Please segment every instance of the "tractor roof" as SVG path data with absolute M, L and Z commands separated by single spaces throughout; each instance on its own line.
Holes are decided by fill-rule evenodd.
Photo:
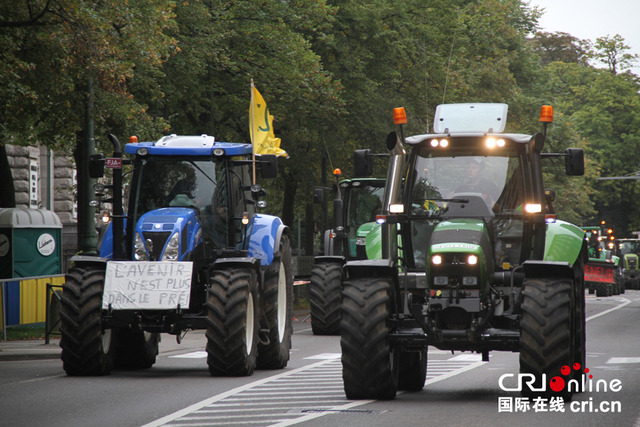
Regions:
M 442 104 L 437 106 L 433 124 L 434 134 L 415 135 L 406 139 L 406 143 L 412 145 L 418 144 L 427 139 L 459 137 L 468 138 L 479 138 L 493 136 L 519 143 L 530 143 L 532 135 L 516 134 L 503 134 L 507 119 L 508 105 L 501 103 L 463 103 L 461 104 Z
M 225 155 L 238 156 L 252 153 L 252 146 L 249 144 L 222 142 L 215 141 L 215 137 L 204 134 L 199 136 L 180 136 L 173 134 L 161 138 L 160 140 L 153 142 L 127 143 L 123 152 L 130 154 L 137 154 L 140 148 L 147 148 L 148 154 L 155 155 L 180 155 L 203 156 L 211 156 L 216 149 L 223 149 Z
M 499 138 L 512 141 L 516 143 L 525 144 L 529 143 L 533 136 L 525 134 L 501 134 L 489 133 L 469 132 L 467 133 L 432 134 L 424 134 L 411 136 L 406 138 L 405 142 L 410 145 L 416 145 L 431 139 L 454 138 L 481 138 L 490 137 Z

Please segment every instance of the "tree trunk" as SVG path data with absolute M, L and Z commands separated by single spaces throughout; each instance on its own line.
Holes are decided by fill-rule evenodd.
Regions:
M 314 205 L 310 199 L 305 206 L 305 218 L 304 223 L 305 227 L 304 246 L 305 254 L 309 256 L 314 254 L 314 214 Z
M 11 185 L 3 184 L 5 185 L 0 186 L 0 208 L 12 208 L 16 207 L 15 196 L 15 191 L 11 169 L 8 160 L 4 144 L 0 143 L 0 182 L 7 183 L 11 183 Z
M 281 216 L 283 223 L 293 230 L 295 225 L 295 215 L 294 211 L 295 199 L 297 191 L 298 184 L 296 179 L 289 173 L 285 173 L 286 178 L 284 180 L 284 190 L 283 199 L 282 216 Z

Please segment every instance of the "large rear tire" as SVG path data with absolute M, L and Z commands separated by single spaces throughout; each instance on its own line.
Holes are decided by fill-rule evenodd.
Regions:
M 263 300 L 264 314 L 269 328 L 268 343 L 258 343 L 257 369 L 282 369 L 286 366 L 290 357 L 293 310 L 293 270 L 289 238 L 283 234 L 280 244 L 279 251 L 265 275 L 265 280 Z
M 389 324 L 391 311 L 390 280 L 383 278 L 360 278 L 344 282 L 342 303 L 341 340 L 344 390 L 348 399 L 377 399 L 388 400 L 396 397 L 398 383 L 399 351 L 393 351 L 390 345 L 389 334 Z
M 574 368 L 579 365 L 581 369 L 572 371 L 575 379 L 581 382 L 581 375 L 584 371 L 586 363 L 586 320 L 585 316 L 586 310 L 584 272 L 584 267 L 581 262 L 577 262 L 574 266 L 574 279 L 573 284 L 574 296 L 573 309 L 571 310 L 573 314 L 573 324 L 572 328 L 574 347 L 573 351 L 574 359 Z
M 340 335 L 340 322 L 341 318 L 340 311 L 342 276 L 342 265 L 335 263 L 319 263 L 313 265 L 311 272 L 309 293 L 311 321 L 312 330 L 314 335 Z
M 256 365 L 257 347 L 259 326 L 258 322 L 256 293 L 257 289 L 256 272 L 250 269 L 213 271 L 210 281 L 210 287 L 208 291 L 207 312 L 206 348 L 208 365 L 210 374 L 214 376 L 247 376 L 252 374 Z
M 113 366 L 116 343 L 116 331 L 111 329 L 102 330 L 102 298 L 104 286 L 105 271 L 103 266 L 83 266 L 71 268 L 66 276 L 61 301 L 61 324 L 60 328 L 63 368 L 68 376 L 91 376 L 108 375 Z
M 596 283 L 595 293 L 597 297 L 606 297 L 611 296 L 611 285 L 607 283 Z
M 135 331 L 128 329 L 120 329 L 118 332 L 116 353 L 115 358 L 115 367 L 126 369 L 149 369 L 155 364 L 159 349 L 159 334 L 140 331 Z
M 546 391 L 534 391 L 524 384 L 522 393 L 527 396 L 561 396 L 566 400 L 570 400 L 571 396 L 566 387 L 559 392 L 554 392 L 550 387 L 550 382 L 556 377 L 565 378 L 561 371 L 562 366 L 572 367 L 576 356 L 574 352 L 576 341 L 575 332 L 572 333 L 572 280 L 564 278 L 525 279 L 522 294 L 523 294 L 520 347 L 520 373 L 533 373 L 536 379 L 534 387 L 538 389 L 544 387 Z M 542 383 L 542 374 L 546 374 L 547 385 Z
M 404 351 L 400 353 L 399 364 L 399 369 L 398 390 L 403 390 L 411 392 L 423 390 L 426 379 L 427 367 L 427 348 L 414 351 Z

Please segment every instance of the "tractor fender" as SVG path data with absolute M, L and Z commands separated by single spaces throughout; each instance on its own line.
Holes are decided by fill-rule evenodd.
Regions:
M 563 262 L 573 265 L 580 259 L 586 264 L 588 260 L 588 250 L 585 238 L 585 234 L 583 230 L 575 225 L 558 219 L 557 221 L 546 224 L 545 249 L 543 259 L 544 261 Z
M 73 255 L 69 260 L 72 266 L 77 267 L 83 265 L 91 265 L 98 266 L 103 265 L 106 270 L 106 265 L 108 261 L 111 261 L 111 259 L 106 257 L 99 256 Z
M 324 263 L 327 264 L 327 263 L 343 265 L 347 259 L 343 256 L 334 255 L 334 256 L 325 255 L 323 256 L 318 256 L 314 258 L 314 264 Z
M 283 234 L 289 235 L 289 228 L 285 225 L 279 217 L 268 215 L 256 214 L 253 219 L 250 231 L 248 250 L 249 257 L 253 257 L 259 259 L 263 268 L 270 266 L 274 259 L 276 253 L 279 249 L 280 242 L 282 238 Z
M 365 277 L 387 277 L 394 278 L 394 282 L 398 274 L 397 268 L 394 262 L 388 259 L 383 259 L 379 260 L 359 260 L 349 261 L 344 265 L 345 277 L 351 279 Z
M 236 269 L 249 268 L 256 270 L 256 272 L 259 272 L 260 260 L 256 258 L 250 257 L 229 257 L 225 258 L 219 258 L 214 261 L 214 263 L 209 266 L 209 270 L 220 270 L 230 268 Z
M 561 277 L 574 279 L 574 272 L 573 267 L 569 262 L 555 261 L 533 260 L 528 260 L 523 263 L 524 272 L 526 279 L 552 277 Z

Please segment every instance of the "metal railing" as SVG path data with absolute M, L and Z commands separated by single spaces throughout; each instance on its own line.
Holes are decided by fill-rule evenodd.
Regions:
M 6 286 L 7 282 L 21 282 L 29 280 L 52 279 L 50 278 L 64 277 L 66 274 L 55 274 L 51 275 L 38 276 L 24 277 L 19 277 L 4 279 L 0 279 L 0 283 L 2 288 L 2 317 L 3 341 L 7 342 L 7 297 Z M 49 335 L 53 329 L 58 324 L 59 320 L 52 326 L 50 324 L 50 314 L 51 292 L 51 288 L 58 287 L 63 287 L 59 285 L 53 285 L 47 282 L 45 307 L 46 311 L 45 330 L 45 338 L 47 345 L 49 342 Z M 58 301 L 60 300 L 59 295 L 53 291 L 53 294 Z

